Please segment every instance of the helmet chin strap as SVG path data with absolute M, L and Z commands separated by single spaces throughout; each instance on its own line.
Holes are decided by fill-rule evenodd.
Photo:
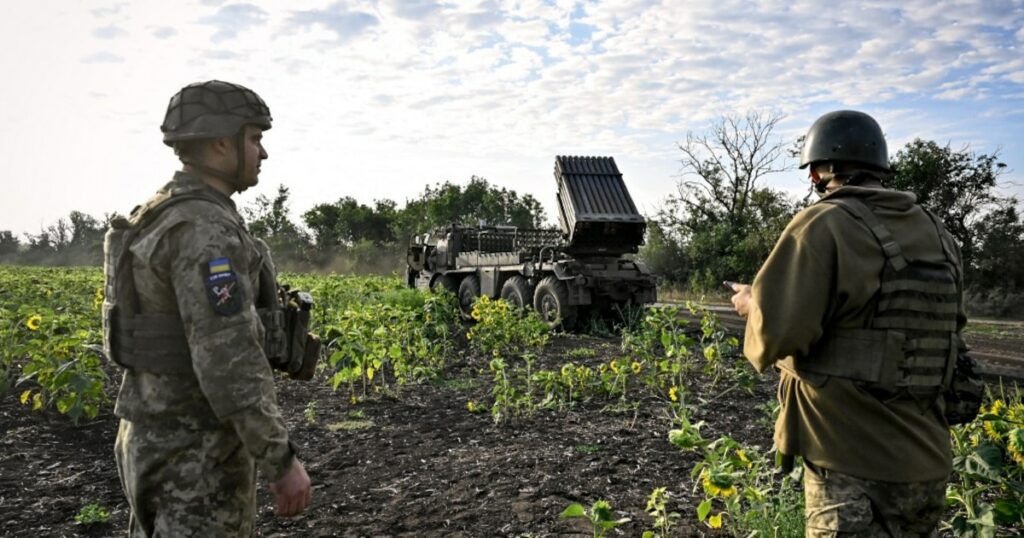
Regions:
M 235 187 L 237 193 L 248 189 L 250 187 L 245 182 L 245 168 L 246 168 L 244 143 L 245 139 L 245 128 L 243 127 L 236 136 L 237 160 L 236 172 L 232 174 L 219 169 L 184 158 L 180 159 L 182 163 L 209 175 L 225 180 L 230 184 Z

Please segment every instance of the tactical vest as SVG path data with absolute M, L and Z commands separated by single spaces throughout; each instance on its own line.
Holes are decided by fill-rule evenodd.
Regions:
M 165 210 L 181 202 L 199 200 L 214 204 L 221 204 L 213 195 L 200 189 L 170 196 L 136 209 L 128 220 L 122 217 L 114 219 L 105 237 L 104 251 L 105 291 L 102 313 L 105 355 L 121 367 L 134 371 L 164 374 L 192 372 L 191 354 L 184 326 L 178 314 L 142 314 L 135 284 L 130 247 L 140 232 L 154 222 Z M 273 270 L 265 263 L 261 268 L 259 276 L 259 294 L 256 298 L 257 313 L 265 330 L 262 347 L 272 367 L 282 370 L 299 379 L 308 379 L 312 376 L 319 353 L 319 340 L 307 332 L 312 301 L 309 295 L 278 288 Z
M 869 390 L 884 398 L 912 397 L 926 402 L 950 387 L 960 346 L 957 325 L 960 302 L 960 270 L 953 246 L 941 231 L 941 226 L 934 216 L 925 210 L 935 227 L 946 260 L 940 263 L 907 259 L 887 228 L 878 218 L 867 203 L 857 198 L 827 198 L 819 202 L 833 204 L 845 210 L 866 226 L 878 242 L 886 258 L 881 275 L 881 284 L 874 313 L 864 329 L 826 329 L 824 336 L 812 349 L 807 359 L 794 361 L 798 372 L 845 378 L 860 382 Z

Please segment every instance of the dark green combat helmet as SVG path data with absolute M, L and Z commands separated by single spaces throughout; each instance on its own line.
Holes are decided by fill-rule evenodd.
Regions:
M 849 110 L 841 110 L 825 114 L 816 120 L 807 133 L 801 153 L 800 168 L 804 168 L 813 163 L 823 161 L 843 161 L 860 163 L 882 171 L 889 171 L 887 145 L 882 131 L 878 123 L 870 116 L 861 112 Z
M 206 139 L 235 136 L 243 126 L 251 124 L 266 130 L 271 129 L 271 117 L 269 109 L 263 100 L 253 91 L 240 85 L 216 80 L 194 83 L 183 88 L 171 98 L 167 110 L 161 129 L 164 143 L 172 147 L 179 141 Z

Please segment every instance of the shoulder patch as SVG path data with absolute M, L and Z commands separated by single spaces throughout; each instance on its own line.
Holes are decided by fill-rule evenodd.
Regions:
M 206 278 L 205 285 L 211 305 L 215 313 L 222 316 L 230 316 L 239 313 L 242 307 L 242 290 L 235 273 L 228 258 L 218 258 L 208 262 L 204 267 Z

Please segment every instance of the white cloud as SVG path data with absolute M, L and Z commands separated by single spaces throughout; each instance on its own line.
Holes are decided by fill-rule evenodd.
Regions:
M 87 55 L 80 60 L 84 63 L 122 63 L 126 60 L 123 57 L 116 54 L 105 51 L 100 51 Z
M 292 27 L 302 30 L 308 30 L 314 27 L 322 28 L 334 34 L 336 43 L 341 44 L 360 35 L 367 29 L 380 23 L 380 19 L 374 14 L 366 10 L 351 7 L 345 2 L 336 2 L 324 9 L 312 9 L 297 11 L 291 15 L 289 22 Z
M 215 14 L 200 18 L 198 22 L 214 26 L 217 30 L 211 38 L 215 42 L 237 38 L 239 32 L 245 31 L 262 25 L 267 20 L 267 12 L 254 4 L 230 4 L 219 9 Z
M 177 35 L 178 32 L 174 28 L 163 26 L 152 29 L 151 35 L 158 39 L 166 39 L 171 37 Z
M 16 227 L 14 219 L 40 214 L 47 223 L 75 208 L 95 214 L 136 204 L 175 164 L 155 130 L 170 95 L 186 83 L 213 78 L 237 81 L 261 93 L 273 111 L 275 126 L 266 139 L 272 157 L 263 168 L 266 193 L 283 181 L 291 186 L 297 212 L 319 201 L 350 195 L 364 201 L 385 197 L 401 201 L 422 191 L 424 183 L 478 174 L 549 203 L 551 157 L 561 153 L 612 154 L 637 188 L 633 197 L 650 207 L 668 192 L 678 167 L 673 142 L 723 114 L 770 109 L 787 115 L 779 134 L 794 139 L 821 113 L 837 107 L 858 107 L 877 115 L 896 143 L 912 135 L 926 138 L 968 133 L 973 141 L 1021 129 L 1021 115 L 1002 115 L 1002 132 L 990 128 L 997 120 L 977 121 L 965 108 L 1019 110 L 1024 108 L 1024 66 L 1020 59 L 1024 20 L 1021 3 L 912 0 L 901 3 L 837 3 L 820 0 L 607 0 L 433 0 L 274 0 L 246 3 L 199 0 L 171 3 L 149 0 L 92 9 L 69 3 L 61 9 L 21 0 L 25 6 L 0 22 L 0 58 L 12 79 L 32 80 L 43 89 L 0 88 L 4 107 L 0 146 L 16 159 L 0 159 L 0 176 L 38 180 L 89 175 L 119 197 L 116 202 L 68 183 L 62 190 L 69 198 L 46 205 L 13 197 L 0 203 L 0 229 Z M 29 164 L 45 158 L 27 140 L 66 135 L 67 158 L 42 172 Z M 39 126 L 57 125 L 70 116 L 91 128 L 56 134 Z M 32 121 L 19 118 L 20 110 L 42 110 Z M 59 101 L 66 104 L 51 113 L 46 104 Z M 1009 147 L 1024 155 L 1023 140 Z M 140 184 L 139 173 L 155 175 Z
M 126 32 L 117 26 L 112 24 L 106 26 L 95 28 L 92 33 L 93 36 L 102 39 L 112 39 L 126 35 Z

